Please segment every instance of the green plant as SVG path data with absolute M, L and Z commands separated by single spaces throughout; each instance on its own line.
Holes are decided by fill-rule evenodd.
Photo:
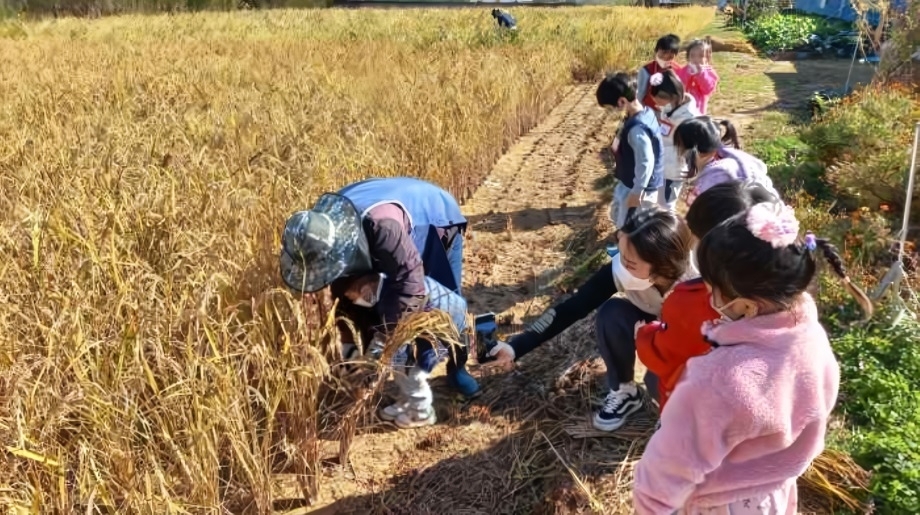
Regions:
M 811 108 L 812 117 L 815 118 L 819 117 L 827 112 L 831 108 L 841 102 L 845 93 L 834 91 L 825 90 L 814 92 L 809 100 L 809 104 Z
M 771 169 L 778 166 L 796 164 L 800 158 L 808 149 L 807 145 L 796 135 L 781 135 L 776 137 L 768 139 L 758 139 L 751 144 L 751 150 L 756 155 Z
M 826 167 L 828 181 L 836 190 L 858 200 L 859 205 L 877 209 L 885 205 L 890 209 L 900 213 L 904 202 L 904 182 L 908 165 L 908 155 L 912 137 L 911 127 L 920 114 L 920 98 L 910 90 L 887 85 L 862 89 L 833 106 L 812 125 L 801 133 L 802 141 L 811 149 L 811 159 Z
M 843 443 L 861 465 L 874 471 L 871 486 L 878 513 L 920 513 L 920 356 L 916 344 L 920 339 L 920 325 L 915 320 L 892 328 L 883 314 L 870 326 L 857 328 L 843 334 L 832 341 L 841 366 L 842 384 L 838 407 L 853 427 Z
M 806 45 L 810 36 L 814 35 L 823 38 L 836 34 L 848 28 L 847 24 L 837 21 L 829 20 L 819 16 L 798 14 L 781 14 L 775 13 L 756 17 L 744 27 L 744 33 L 756 47 L 765 52 L 777 52 L 794 49 Z
M 826 181 L 826 169 L 818 163 L 807 161 L 777 166 L 770 169 L 770 174 L 780 192 L 786 196 L 798 191 L 804 191 L 816 199 L 824 201 L 835 199 L 836 194 Z
M 834 192 L 825 181 L 826 170 L 821 164 L 810 160 L 810 150 L 808 146 L 796 133 L 770 137 L 765 135 L 753 141 L 750 146 L 751 152 L 763 161 L 768 167 L 770 175 L 774 185 L 785 198 L 791 198 L 802 192 L 806 193 L 811 199 L 824 200 L 830 200 L 834 198 Z

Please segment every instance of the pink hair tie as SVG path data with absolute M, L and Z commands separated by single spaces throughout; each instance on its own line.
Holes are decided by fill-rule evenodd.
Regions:
M 759 239 L 771 244 L 772 248 L 782 248 L 794 244 L 798 237 L 799 223 L 792 208 L 781 203 L 766 202 L 755 205 L 749 210 L 746 220 L 747 229 Z
M 663 74 L 661 73 L 655 73 L 650 77 L 649 82 L 652 86 L 658 86 L 662 84 L 663 80 Z

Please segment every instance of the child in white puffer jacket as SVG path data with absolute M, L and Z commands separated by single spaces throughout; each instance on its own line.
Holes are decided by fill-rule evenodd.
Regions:
M 650 76 L 650 92 L 659 109 L 659 122 L 661 129 L 665 182 L 659 192 L 658 201 L 661 206 L 673 212 L 687 173 L 687 165 L 678 153 L 674 144 L 674 132 L 677 126 L 682 122 L 700 115 L 696 101 L 686 90 L 675 72 L 670 69 Z

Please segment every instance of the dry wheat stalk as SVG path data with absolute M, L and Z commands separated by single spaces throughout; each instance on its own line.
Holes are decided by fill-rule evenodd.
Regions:
M 278 232 L 290 210 L 309 206 L 318 194 L 366 176 L 402 174 L 427 178 L 458 192 L 477 185 L 508 143 L 549 111 L 576 72 L 591 77 L 608 64 L 626 67 L 648 53 L 647 44 L 665 24 L 683 36 L 702 29 L 712 18 L 707 8 L 665 12 L 653 23 L 624 9 L 592 7 L 581 10 L 530 9 L 527 35 L 516 43 L 491 40 L 481 32 L 481 14 L 476 9 L 368 12 L 286 10 L 246 15 L 123 16 L 100 20 L 67 19 L 0 24 L 0 176 L 6 195 L 0 196 L 0 330 L 0 437 L 6 452 L 0 468 L 0 508 L 65 513 L 108 506 L 125 513 L 270 511 L 272 475 L 281 470 L 300 474 L 305 497 L 315 495 L 321 476 L 316 437 L 350 423 L 337 409 L 348 405 L 343 383 L 331 373 L 339 358 L 330 299 L 309 298 L 306 304 L 277 289 Z

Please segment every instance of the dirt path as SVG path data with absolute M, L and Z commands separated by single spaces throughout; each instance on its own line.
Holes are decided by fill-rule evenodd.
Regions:
M 380 424 L 356 436 L 351 450 L 352 460 L 348 467 L 336 467 L 324 481 L 321 502 L 311 513 L 532 513 L 544 503 L 545 493 L 560 485 L 567 492 L 566 471 L 549 447 L 556 444 L 560 453 L 572 454 L 565 449 L 563 423 L 591 414 L 587 401 L 563 400 L 571 393 L 575 399 L 588 399 L 603 369 L 599 360 L 589 361 L 593 348 L 590 318 L 546 345 L 517 373 L 481 378 L 485 394 L 469 407 L 455 402 L 441 378 L 434 379 L 439 425 L 406 433 Z M 557 293 L 551 282 L 567 273 L 586 250 L 597 248 L 610 226 L 606 216 L 610 187 L 608 170 L 600 152 L 609 142 L 617 121 L 595 105 L 594 85 L 573 86 L 544 121 L 517 142 L 497 163 L 488 179 L 462 207 L 470 222 L 470 233 L 465 250 L 464 289 L 473 313 L 491 311 L 513 315 L 519 322 L 537 315 Z
M 481 378 L 484 395 L 469 406 L 454 401 L 442 378 L 434 379 L 439 425 L 414 431 L 398 431 L 384 424 L 362 429 L 353 442 L 350 464 L 328 467 L 318 507 L 297 513 L 497 514 L 631 512 L 629 489 L 631 467 L 651 431 L 652 419 L 640 416 L 607 438 L 572 438 L 565 430 L 575 424 L 586 424 L 592 410 L 591 401 L 602 388 L 603 365 L 594 349 L 592 315 L 522 360 L 518 371 Z M 573 86 L 541 125 L 520 139 L 496 164 L 490 176 L 462 208 L 471 223 L 465 251 L 464 286 L 472 313 L 492 311 L 517 324 L 528 322 L 564 291 L 557 282 L 602 246 L 612 227 L 606 216 L 612 185 L 604 153 L 618 122 L 596 106 L 594 84 Z M 842 86 L 849 63 L 773 63 L 747 54 L 716 54 L 716 64 L 724 80 L 712 103 L 713 115 L 731 117 L 749 138 L 758 137 L 759 126 L 791 109 L 803 108 L 810 90 Z M 857 80 L 865 79 L 865 70 L 857 70 Z
M 470 222 L 470 235 L 465 253 L 464 286 L 472 313 L 490 312 L 514 314 L 518 322 L 523 316 L 539 314 L 553 293 L 552 283 L 568 271 L 571 264 L 579 260 L 581 252 L 597 243 L 597 237 L 608 229 L 605 202 L 610 193 L 597 191 L 609 174 L 599 152 L 612 138 L 616 122 L 596 105 L 593 85 L 579 85 L 571 89 L 543 123 L 522 138 L 498 161 L 488 179 L 462 207 Z

